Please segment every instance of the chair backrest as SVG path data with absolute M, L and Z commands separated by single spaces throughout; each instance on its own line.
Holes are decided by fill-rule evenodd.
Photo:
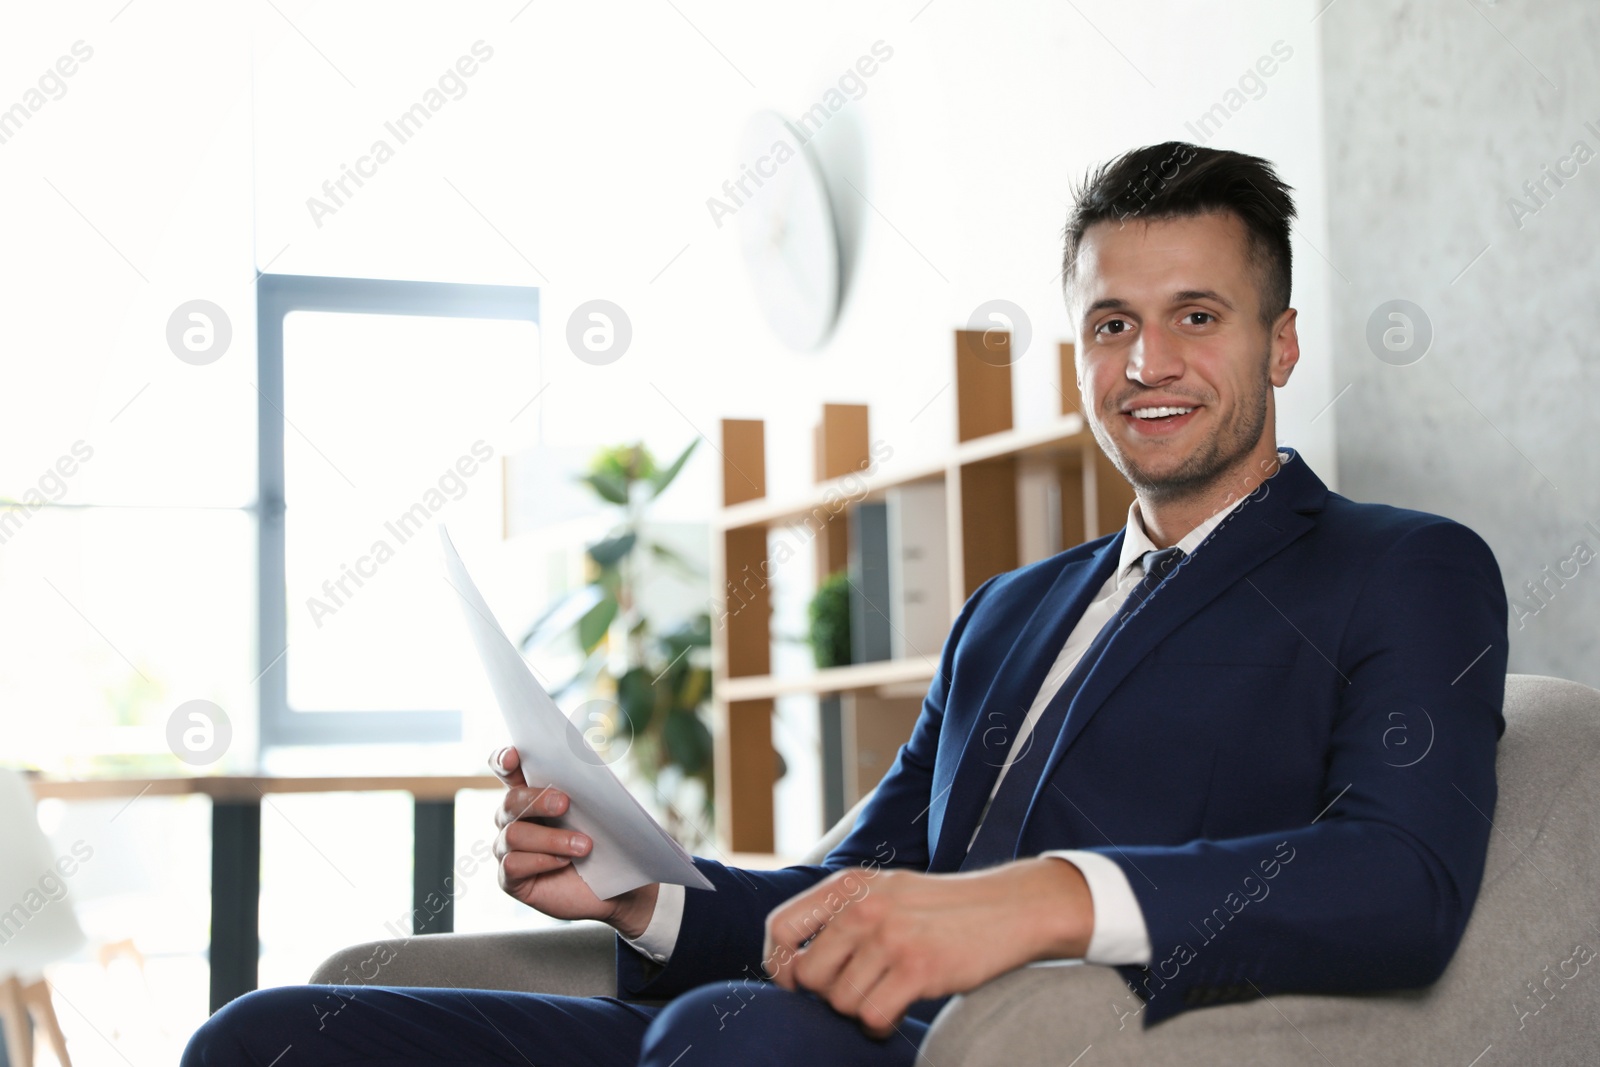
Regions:
M 1600 844 L 1600 691 L 1569 680 L 1513 673 L 1506 678 L 1504 705 L 1506 729 L 1497 750 L 1498 801 L 1494 812 L 1480 812 L 1462 796 L 1444 796 L 1440 802 L 1457 804 L 1462 820 L 1493 821 L 1485 873 L 1465 935 L 1443 978 L 1426 990 L 1395 992 L 1330 1001 L 1326 1018 L 1357 1029 L 1372 1043 L 1372 1062 L 1446 1062 L 1445 1049 L 1466 1063 L 1492 1043 L 1497 1063 L 1595 1063 L 1600 1042 Z M 866 797 L 821 840 L 805 862 L 818 862 L 848 831 L 866 802 Z
M 0 768 L 0 978 L 36 976 L 45 965 L 71 955 L 86 941 L 67 895 L 67 875 L 76 865 L 76 858 L 54 856 L 47 838 L 38 824 L 33 795 L 24 776 L 15 770 Z
M 1460 797 L 1463 819 L 1493 821 L 1484 879 L 1465 936 L 1445 974 L 1423 1000 L 1437 1033 L 1461 1032 L 1480 1036 L 1510 1057 L 1499 1062 L 1570 1062 L 1556 1053 L 1586 1046 L 1592 1053 L 1600 1033 L 1600 787 L 1600 691 L 1571 681 L 1532 675 L 1507 676 L 1504 707 L 1507 729 L 1499 745 L 1497 768 L 1499 794 L 1495 812 L 1478 812 Z
M 875 788 L 866 794 L 839 819 L 798 862 L 807 865 L 820 864 L 830 851 L 846 837 L 855 824 L 856 820 L 875 792 Z

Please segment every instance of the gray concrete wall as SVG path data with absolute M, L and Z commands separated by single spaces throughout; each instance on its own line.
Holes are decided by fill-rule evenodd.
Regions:
M 1476 529 L 1496 551 L 1511 604 L 1511 671 L 1559 675 L 1600 687 L 1600 247 L 1600 6 L 1589 0 L 1496 3 L 1489 0 L 1337 0 L 1321 14 L 1334 346 L 1336 435 L 1340 492 L 1354 499 L 1386 502 L 1448 515 Z M 1399 298 L 1419 307 L 1408 351 L 1402 320 L 1388 320 L 1384 304 Z M 1381 308 L 1395 348 L 1369 342 L 1369 322 Z M 1419 342 L 1431 324 L 1431 345 L 1423 355 Z

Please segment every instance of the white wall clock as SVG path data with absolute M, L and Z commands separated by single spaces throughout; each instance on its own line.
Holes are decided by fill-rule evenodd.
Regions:
M 839 239 L 826 181 L 818 160 L 801 135 L 778 112 L 764 111 L 750 118 L 741 139 L 742 177 L 752 196 L 738 209 L 742 250 L 759 306 L 777 336 L 795 350 L 812 350 L 826 339 L 836 318 L 840 301 L 840 260 Z

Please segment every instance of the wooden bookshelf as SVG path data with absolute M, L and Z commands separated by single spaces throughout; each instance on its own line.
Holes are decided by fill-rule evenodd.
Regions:
M 766 497 L 764 422 L 729 418 L 722 421 L 723 509 L 713 518 L 712 579 L 725 600 L 713 623 L 713 730 L 715 741 L 718 838 L 725 849 L 766 853 L 774 851 L 773 790 L 776 774 L 771 721 L 776 697 L 791 694 L 845 694 L 847 803 L 869 790 L 892 760 L 893 750 L 908 737 L 927 685 L 937 671 L 937 653 L 782 676 L 771 675 L 770 591 L 765 576 L 770 531 L 805 525 L 815 552 L 817 581 L 844 565 L 851 505 L 912 483 L 940 480 L 945 484 L 950 599 L 945 626 L 983 580 L 1123 527 L 1134 492 L 1100 451 L 1079 412 L 1071 343 L 1058 345 L 1061 413 L 1046 424 L 1018 429 L 1013 426 L 1011 362 L 1005 333 L 957 330 L 953 341 L 957 440 L 944 456 L 872 466 L 867 406 L 827 403 L 813 437 L 817 483 L 806 493 L 778 500 Z
M 767 675 L 726 679 L 721 682 L 726 699 L 736 701 L 771 698 L 783 695 L 806 693 L 815 694 L 874 690 L 910 683 L 928 683 L 936 672 L 938 663 L 935 657 L 884 660 L 819 670 L 805 674 L 777 677 Z

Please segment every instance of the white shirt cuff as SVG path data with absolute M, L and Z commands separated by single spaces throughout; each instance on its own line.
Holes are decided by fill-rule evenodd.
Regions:
M 636 938 L 621 937 L 623 941 L 658 964 L 666 964 L 672 954 L 681 926 L 686 887 L 671 883 L 661 883 L 652 917 L 645 930 Z
M 1046 851 L 1043 856 L 1063 859 L 1077 867 L 1086 881 L 1094 910 L 1094 926 L 1084 960 L 1088 963 L 1106 965 L 1149 964 L 1152 954 L 1142 910 L 1120 865 L 1100 853 L 1078 850 Z

